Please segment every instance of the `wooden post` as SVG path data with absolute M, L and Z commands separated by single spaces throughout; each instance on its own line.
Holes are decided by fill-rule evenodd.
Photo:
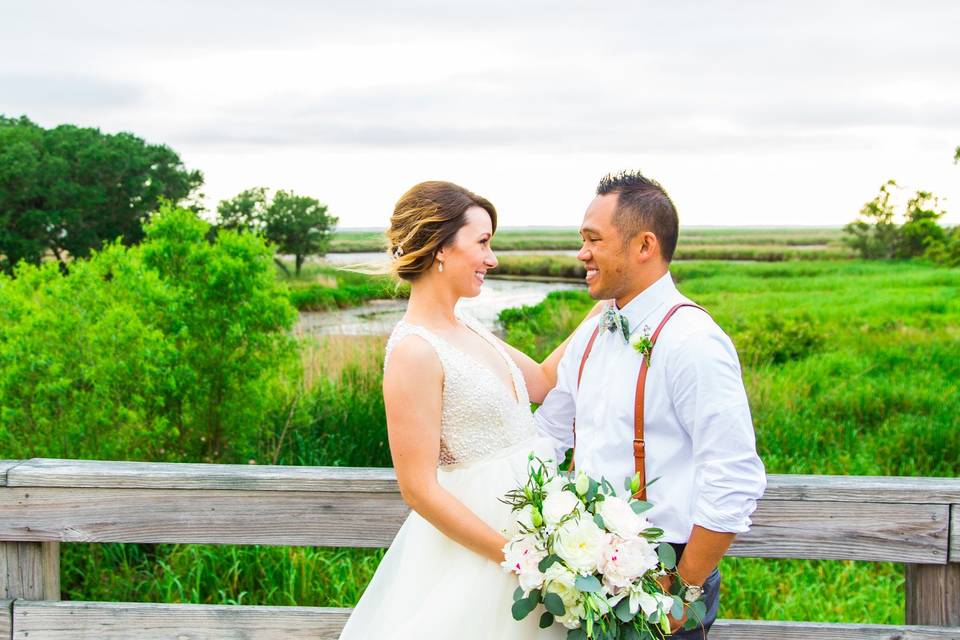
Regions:
M 48 542 L 0 542 L 0 599 L 60 600 L 59 541 Z
M 911 625 L 960 626 L 960 564 L 952 563 L 943 565 L 924 565 L 906 564 L 905 601 L 906 624 Z
M 906 625 L 931 625 L 960 627 L 960 504 L 950 504 L 948 563 L 943 565 L 905 564 L 905 601 Z

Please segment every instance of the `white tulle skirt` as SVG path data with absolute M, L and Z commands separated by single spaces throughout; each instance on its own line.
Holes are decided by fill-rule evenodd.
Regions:
M 397 534 L 339 637 L 343 640 L 372 640 L 380 638 L 395 640 L 488 640 L 559 639 L 567 636 L 560 624 L 545 630 L 538 628 L 539 614 L 536 610 L 520 622 L 511 616 L 512 595 L 517 586 L 516 578 L 491 561 L 465 548 L 444 535 L 415 512 L 411 512 Z M 544 460 L 554 457 L 552 443 L 544 438 L 536 437 L 477 460 L 445 467 L 438 471 L 438 482 L 493 528 L 499 531 L 508 528 L 512 519 L 510 507 L 497 499 L 524 481 L 527 475 L 528 454 L 532 451 Z

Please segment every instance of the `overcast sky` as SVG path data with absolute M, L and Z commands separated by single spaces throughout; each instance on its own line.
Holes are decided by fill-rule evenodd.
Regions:
M 171 145 L 188 166 L 204 171 L 209 207 L 251 185 L 290 189 L 325 201 L 344 226 L 385 226 L 397 197 L 416 182 L 431 179 L 453 180 L 493 200 L 505 225 L 578 225 L 599 178 L 610 169 L 637 168 L 661 182 L 672 195 L 685 225 L 839 225 L 848 222 L 888 177 L 910 189 L 922 188 L 946 198 L 947 222 L 960 222 L 960 167 L 951 162 L 960 139 L 960 1 L 759 1 L 713 2 L 418 1 L 406 2 L 273 1 L 61 2 L 0 0 L 0 114 L 26 116 L 45 126 L 68 123 L 134 133 L 149 141 Z

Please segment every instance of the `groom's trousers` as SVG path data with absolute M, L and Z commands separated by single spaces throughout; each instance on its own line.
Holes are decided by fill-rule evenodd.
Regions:
M 717 616 L 718 610 L 721 575 L 717 567 L 708 577 L 703 585 L 704 591 L 703 597 L 706 608 L 706 614 L 702 623 L 690 631 L 679 631 L 668 637 L 672 640 L 704 640 Z M 682 556 L 685 544 L 670 543 L 675 550 L 678 561 Z

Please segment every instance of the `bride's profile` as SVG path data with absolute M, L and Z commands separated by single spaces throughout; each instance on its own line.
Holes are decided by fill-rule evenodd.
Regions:
M 560 638 L 567 632 L 558 625 L 542 631 L 534 615 L 516 622 L 509 613 L 517 579 L 502 569 L 503 547 L 514 523 L 509 506 L 497 500 L 525 478 L 530 452 L 546 460 L 555 455 L 551 440 L 537 435 L 529 402 L 540 402 L 555 383 L 557 364 L 565 348 L 565 341 L 541 364 L 503 342 L 481 324 L 455 310 L 458 299 L 478 295 L 487 272 L 498 264 L 490 245 L 497 226 L 497 211 L 488 200 L 450 182 L 431 181 L 415 185 L 397 201 L 388 233 L 392 273 L 411 284 L 407 311 L 394 329 L 386 346 L 383 387 L 390 449 L 401 494 L 411 510 L 340 635 L 340 640 L 454 638 L 465 640 Z

